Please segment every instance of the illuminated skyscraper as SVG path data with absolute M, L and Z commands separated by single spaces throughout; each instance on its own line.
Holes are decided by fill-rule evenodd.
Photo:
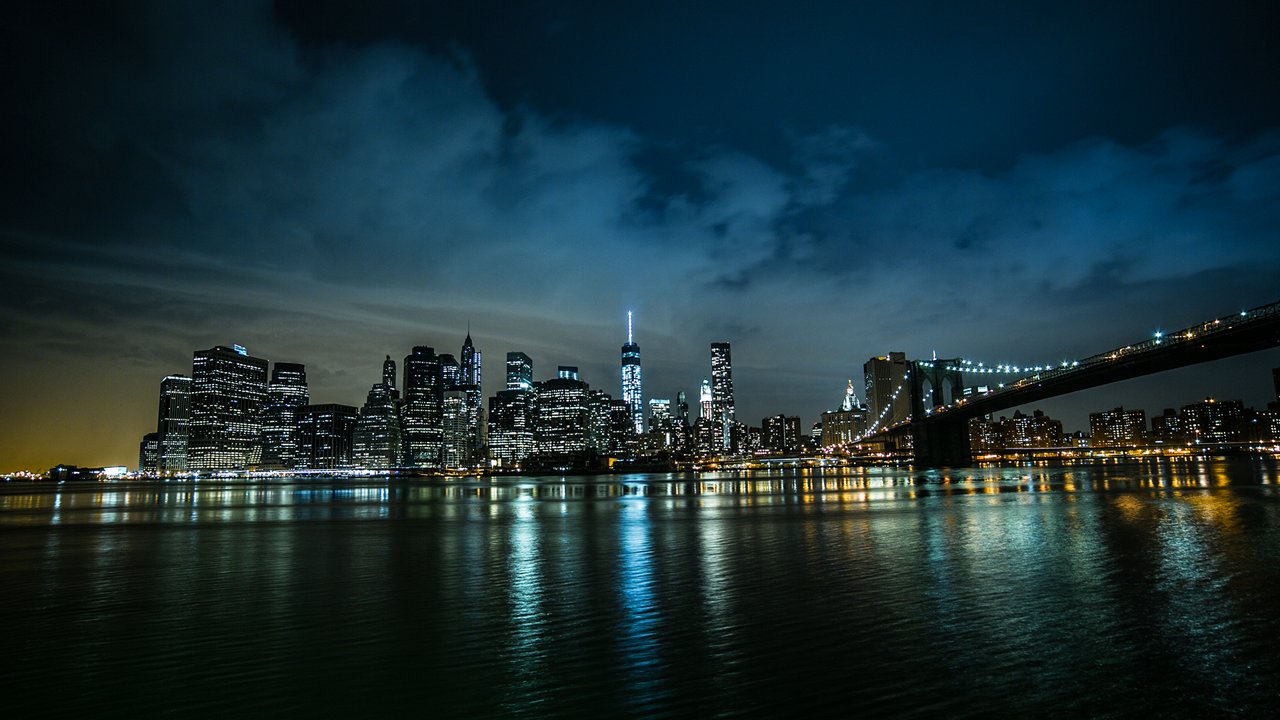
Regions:
M 401 464 L 402 439 L 400 422 L 392 389 L 383 383 L 373 385 L 362 408 L 354 431 L 352 453 L 354 466 L 358 468 L 381 469 L 398 468 Z
M 684 426 L 689 425 L 689 406 L 687 401 L 685 392 L 682 390 L 677 393 L 676 403 L 673 411 L 676 422 Z
M 508 352 L 506 358 L 506 390 L 523 390 L 528 391 L 533 389 L 533 365 L 531 360 L 524 352 Z
M 139 449 L 138 473 L 153 474 L 157 472 L 158 468 L 159 446 L 159 434 L 155 432 L 144 434 Z
M 704 378 L 700 387 L 700 401 L 699 405 L 700 411 L 699 418 L 708 420 L 712 419 L 713 397 L 711 383 L 707 378 Z
M 188 444 L 188 427 L 190 412 L 191 378 L 181 375 L 171 375 L 164 378 L 161 384 L 157 428 L 158 441 L 157 456 L 157 471 L 164 473 L 180 472 L 187 469 Z
M 727 342 L 712 342 L 712 419 L 723 425 L 724 447 L 730 447 L 730 435 L 727 430 L 733 422 L 733 362 Z
M 509 389 L 498 392 L 491 400 L 488 421 L 489 454 L 496 466 L 505 468 L 518 467 L 530 455 L 536 451 L 534 429 L 537 410 L 535 396 L 532 389 Z
M 440 357 L 436 355 L 432 347 L 417 345 L 405 359 L 403 365 L 404 381 L 403 385 L 402 434 L 405 446 L 404 464 L 408 467 L 435 469 L 440 467 L 443 438 L 443 426 L 442 409 L 444 387 Z
M 628 339 L 621 349 L 621 381 L 622 399 L 626 404 L 631 415 L 635 433 L 640 435 L 644 430 L 644 411 L 642 397 L 642 380 L 640 350 L 638 345 L 633 341 L 632 326 L 632 313 L 628 311 Z
M 262 409 L 262 453 L 261 464 L 265 467 L 294 468 L 297 462 L 297 411 L 310 403 L 305 368 L 302 364 L 276 362 L 272 368 L 271 381 L 268 387 L 267 400 Z
M 244 348 L 238 345 L 231 347 L 219 346 L 195 352 L 193 356 L 191 410 L 188 426 L 188 469 L 199 471 L 243 468 L 258 464 L 261 453 L 261 409 L 267 394 L 267 360 L 250 356 Z
M 560 366 L 556 378 L 537 383 L 537 402 L 538 418 L 536 429 L 538 454 L 546 455 L 561 455 L 586 452 L 589 446 L 591 411 L 590 389 L 588 384 L 579 380 L 576 367 Z
M 483 421 L 484 412 L 482 388 L 481 384 L 482 356 L 481 352 L 475 348 L 468 329 L 461 352 L 460 375 L 459 389 L 464 392 L 465 410 L 464 417 L 467 436 L 465 444 L 466 450 L 465 466 L 470 467 L 481 462 L 480 452 L 485 444 L 487 433 L 487 424 Z

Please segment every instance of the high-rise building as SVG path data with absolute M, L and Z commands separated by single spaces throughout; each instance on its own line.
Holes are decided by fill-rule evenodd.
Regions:
M 619 455 L 626 455 L 636 452 L 638 445 L 638 437 L 634 429 L 634 422 L 630 407 L 621 399 L 611 399 L 609 403 L 609 446 L 610 452 Z
M 373 385 L 360 412 L 353 435 L 352 458 L 355 468 L 388 469 L 400 467 L 402 450 L 401 426 L 393 389 L 384 382 Z
M 500 391 L 490 399 L 488 444 L 490 457 L 495 466 L 505 468 L 519 467 L 537 448 L 534 433 L 537 409 L 535 395 L 531 389 L 511 389 Z
M 621 348 L 621 397 L 628 408 L 632 418 L 634 432 L 638 435 L 644 433 L 644 412 L 642 396 L 642 378 L 640 348 L 633 340 L 632 325 L 632 312 L 627 313 L 627 341 Z
M 679 425 L 688 426 L 690 412 L 685 391 L 681 390 L 677 394 L 675 405 L 673 409 L 674 418 Z
M 383 369 L 382 384 L 385 385 L 390 394 L 393 399 L 397 399 L 399 395 L 396 385 L 396 362 L 387 355 L 383 365 Z
M 711 377 L 712 405 L 711 410 L 713 420 L 719 423 L 721 428 L 722 448 L 730 451 L 734 446 L 732 434 L 735 421 L 735 407 L 730 346 L 728 342 L 711 343 Z
M 482 353 L 475 348 L 468 329 L 461 352 L 460 377 L 459 389 L 465 393 L 465 421 L 467 434 L 465 466 L 470 467 L 480 464 L 482 460 L 481 451 L 485 444 L 487 432 L 487 425 L 483 420 L 484 410 L 481 380 L 482 372 Z
M 358 419 L 358 410 L 353 406 L 337 404 L 314 404 L 301 407 L 298 412 L 298 442 L 296 467 L 303 469 L 319 470 L 330 469 L 344 469 L 353 467 L 353 454 L 354 434 Z
M 649 426 L 651 429 L 658 428 L 666 428 L 672 420 L 671 405 L 670 399 L 656 398 L 651 398 L 648 403 L 649 409 Z
M 138 473 L 153 474 L 158 472 L 160 437 L 158 432 L 152 432 L 144 435 L 139 447 Z
M 522 390 L 529 391 L 533 389 L 533 367 L 532 360 L 524 352 L 508 352 L 506 358 L 506 390 Z
M 762 419 L 762 435 L 761 444 L 763 448 L 773 452 L 790 452 L 799 448 L 801 440 L 800 435 L 800 420 L 798 416 L 787 416 L 781 414 Z
M 1180 411 L 1183 427 L 1190 440 L 1197 443 L 1219 443 L 1244 441 L 1246 434 L 1246 424 L 1243 404 L 1240 400 L 1220 401 L 1213 398 L 1207 398 L 1201 402 L 1183 406 Z
M 443 441 L 441 456 L 442 467 L 451 470 L 460 470 L 470 467 L 473 450 L 473 432 L 469 427 L 469 410 L 467 392 L 460 388 L 444 390 L 442 407 Z
M 185 471 L 187 467 L 188 445 L 188 426 L 190 415 L 191 378 L 183 375 L 171 375 L 164 378 L 161 383 L 157 426 L 158 444 L 157 471 L 161 473 L 172 473 Z
M 700 390 L 699 418 L 711 420 L 713 413 L 713 397 L 711 383 L 707 378 L 704 378 L 701 384 Z
M 611 449 L 612 434 L 611 429 L 611 409 L 612 397 L 607 393 L 601 390 L 589 390 L 588 396 L 589 406 L 588 433 L 588 448 L 599 454 L 607 454 Z
M 1090 414 L 1091 447 L 1105 447 L 1138 446 L 1146 441 L 1146 422 L 1145 411 L 1141 410 L 1125 411 L 1122 406 L 1111 410 Z
M 442 380 L 442 391 L 445 391 L 457 388 L 461 383 L 461 366 L 456 357 L 451 354 L 445 353 L 439 356 Z
M 907 419 L 910 414 L 910 392 L 906 385 L 906 377 L 908 365 L 904 352 L 891 352 L 887 355 L 870 358 L 864 365 L 865 390 L 872 424 L 880 428 L 894 425 Z
M 195 352 L 193 356 L 191 410 L 188 426 L 188 469 L 202 471 L 245 468 L 259 463 L 261 452 L 261 409 L 267 394 L 267 360 L 250 356 L 242 346 L 219 346 Z
M 443 420 L 442 411 L 444 384 L 441 360 L 432 347 L 417 345 L 405 359 L 403 365 L 404 381 L 403 385 L 402 434 L 405 446 L 404 466 L 428 469 L 440 468 L 443 439 Z
M 293 468 L 297 463 L 297 411 L 310 403 L 305 367 L 301 364 L 277 362 L 272 367 L 271 381 L 268 387 L 267 398 L 262 410 L 262 466 L 274 468 Z
M 537 384 L 537 399 L 538 419 L 536 425 L 538 453 L 544 455 L 560 455 L 586 452 L 588 448 L 591 415 L 589 385 L 578 379 L 577 367 L 561 366 L 556 377 Z

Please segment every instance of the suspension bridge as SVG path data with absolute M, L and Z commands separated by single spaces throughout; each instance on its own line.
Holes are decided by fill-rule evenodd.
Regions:
M 902 384 L 891 394 L 894 399 L 908 392 L 910 412 L 905 419 L 892 418 L 892 401 L 854 445 L 861 448 L 905 455 L 909 451 L 916 465 L 926 467 L 971 465 L 968 421 L 998 411 L 1120 381 L 1280 346 L 1280 302 L 1213 319 L 1170 333 L 1159 332 L 1140 341 L 1081 359 L 1034 366 L 988 365 L 965 358 L 918 360 L 909 362 Z M 976 379 L 985 390 L 965 394 L 965 378 Z

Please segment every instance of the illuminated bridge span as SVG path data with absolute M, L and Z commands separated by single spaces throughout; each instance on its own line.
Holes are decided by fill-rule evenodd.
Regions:
M 989 366 L 962 358 L 912 361 L 900 390 L 909 392 L 911 409 L 908 420 L 884 427 L 879 417 L 858 444 L 891 448 L 904 447 L 909 436 L 915 463 L 924 466 L 954 466 L 971 464 L 968 421 L 994 412 L 1098 386 L 1173 369 L 1280 346 L 1280 301 L 1248 311 L 1217 318 L 1171 333 L 1157 333 L 1151 338 L 1081 359 L 1031 367 L 1003 365 Z M 965 377 L 977 374 L 984 379 L 992 375 L 988 391 L 962 398 Z

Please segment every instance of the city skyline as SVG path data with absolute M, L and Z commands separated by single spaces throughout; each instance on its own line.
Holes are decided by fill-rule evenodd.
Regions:
M 147 4 L 86 10 L 18 2 L 4 31 L 16 79 L 1 227 L 0 304 L 0 467 L 132 463 L 139 430 L 152 424 L 156 378 L 185 368 L 192 350 L 236 341 L 273 360 L 305 363 L 315 401 L 361 405 L 386 353 L 398 359 L 418 344 L 452 348 L 469 320 L 477 348 L 528 352 L 539 369 L 575 363 L 594 387 L 616 392 L 618 318 L 628 310 L 643 320 L 645 397 L 698 396 L 707 341 L 732 341 L 738 417 L 800 416 L 805 426 L 837 404 L 867 358 L 900 351 L 910 358 L 961 356 L 1021 364 L 1091 352 L 1274 300 L 1280 285 L 1280 74 L 1271 3 L 1176 4 L 1157 11 L 1099 3 L 975 9 L 925 1 L 885 7 L 819 3 L 820 13 L 724 4 L 578 8 L 372 4 L 358 8 L 321 3 Z M 1040 404 L 1076 429 L 1101 407 L 1178 407 L 1208 395 L 1265 404 L 1273 350 Z

